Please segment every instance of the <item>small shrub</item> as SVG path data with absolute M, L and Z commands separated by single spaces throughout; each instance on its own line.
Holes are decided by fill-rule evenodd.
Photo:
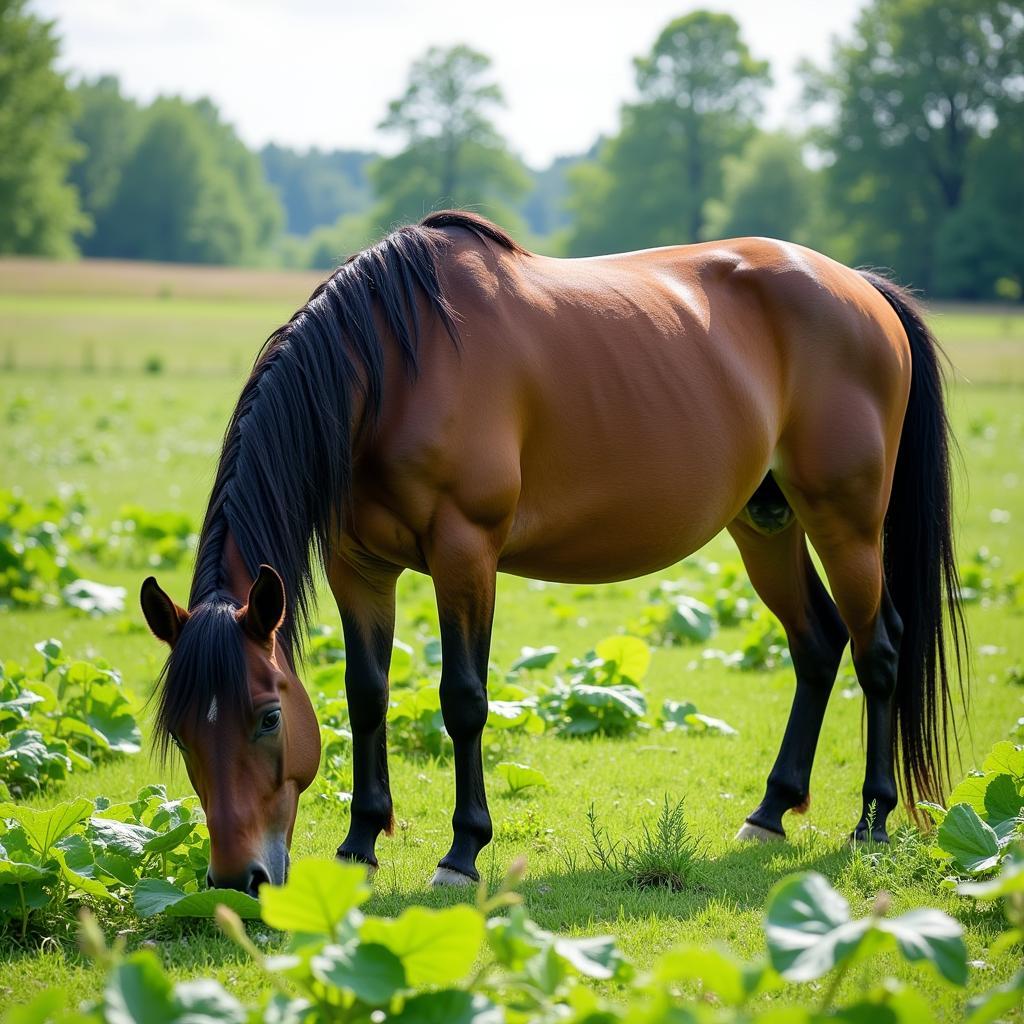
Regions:
M 679 891 L 692 888 L 700 882 L 704 859 L 701 841 L 691 833 L 685 817 L 683 800 L 672 805 L 667 794 L 653 830 L 646 821 L 641 822 L 639 837 L 634 841 L 626 839 L 612 841 L 606 828 L 600 825 L 594 805 L 590 806 L 587 815 L 589 838 L 587 853 L 592 864 L 602 870 L 609 871 L 642 888 L 656 887 Z

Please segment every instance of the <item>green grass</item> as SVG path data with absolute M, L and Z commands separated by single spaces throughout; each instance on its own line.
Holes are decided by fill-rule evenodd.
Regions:
M 788 821 L 792 843 L 768 847 L 736 846 L 731 837 L 760 797 L 779 744 L 793 689 L 790 673 L 743 673 L 700 661 L 700 646 L 657 650 L 645 686 L 652 709 L 665 698 L 686 699 L 739 729 L 739 737 L 697 737 L 654 730 L 626 740 L 566 741 L 551 736 L 518 740 L 504 756 L 543 770 L 552 785 L 513 797 L 488 764 L 491 809 L 500 838 L 481 855 L 480 868 L 496 881 L 516 854 L 527 853 L 530 867 L 523 891 L 530 914 L 546 928 L 573 933 L 615 933 L 628 956 L 642 968 L 660 951 L 680 941 L 721 942 L 745 957 L 760 953 L 762 907 L 770 887 L 788 872 L 811 868 L 824 872 L 864 914 L 882 886 L 894 894 L 894 912 L 921 905 L 940 906 L 964 922 L 972 959 L 987 961 L 987 946 L 1000 927 L 999 916 L 939 890 L 925 854 L 907 848 L 875 865 L 845 848 L 844 840 L 857 819 L 863 768 L 859 691 L 840 681 L 830 706 L 815 767 L 810 813 Z M 95 523 L 109 523 L 123 503 L 185 511 L 198 523 L 211 479 L 218 442 L 246 366 L 263 339 L 309 291 L 308 278 L 276 276 L 272 295 L 253 272 L 253 301 L 242 301 L 235 278 L 221 296 L 177 285 L 168 269 L 169 292 L 117 295 L 125 283 L 84 294 L 74 281 L 51 275 L 31 294 L 5 287 L 12 275 L 0 267 L 0 447 L 5 481 L 36 500 L 69 483 L 85 491 Z M 951 410 L 964 455 L 965 486 L 960 487 L 963 562 L 984 546 L 1003 563 L 992 575 L 1006 577 L 1024 565 L 1024 315 L 956 308 L 933 320 L 954 362 L 969 372 L 956 383 Z M 657 580 L 678 578 L 678 567 L 646 579 L 602 587 L 545 586 L 506 576 L 500 579 L 492 659 L 506 668 L 525 645 L 558 644 L 562 663 L 633 619 Z M 393 914 L 409 903 L 447 904 L 460 894 L 428 891 L 426 883 L 449 842 L 453 781 L 451 765 L 391 757 L 398 829 L 378 845 L 382 865 L 368 911 Z M 0 615 L 0 659 L 23 660 L 38 639 L 56 635 L 71 654 L 102 655 L 118 667 L 142 703 L 159 668 L 163 652 L 140 626 L 134 598 L 142 573 L 85 566 L 89 576 L 128 587 L 131 603 L 124 620 L 91 620 L 61 609 Z M 687 821 L 706 856 L 698 886 L 677 891 L 629 887 L 618 874 L 595 869 L 586 855 L 590 804 L 612 836 L 638 837 L 643 819 L 653 828 L 666 798 L 685 801 Z M 1006 669 L 1021 658 L 1021 612 L 972 604 L 968 612 L 976 670 L 963 768 L 975 764 L 1024 712 L 1024 690 L 1005 682 Z M 175 975 L 213 973 L 242 997 L 260 990 L 261 978 L 208 923 L 142 922 L 126 911 L 105 919 L 110 930 L 125 930 L 130 946 L 151 939 Z M 67 934 L 33 935 L 27 946 L 0 936 L 0 1006 L 48 987 L 65 985 L 76 1000 L 97 994 L 101 974 L 81 959 Z M 158 778 L 181 794 L 189 790 L 182 768 L 160 769 L 146 754 L 74 778 L 45 801 L 101 793 L 119 800 Z M 331 854 L 347 830 L 345 811 L 306 799 L 300 809 L 292 855 Z M 429 579 L 409 573 L 401 581 L 398 637 L 417 643 L 410 611 L 431 599 Z M 914 979 L 952 1019 L 960 997 L 930 978 L 884 961 L 866 968 L 872 978 L 887 970 Z M 975 989 L 1006 979 L 1013 965 L 1008 955 L 972 975 Z M 181 602 L 188 591 L 188 571 L 161 573 L 161 584 Z M 734 562 L 736 551 L 724 534 L 702 551 L 705 558 Z M 719 632 L 712 645 L 733 650 L 745 630 Z M 327 595 L 320 604 L 321 621 L 338 624 L 337 611 Z M 164 359 L 164 374 L 141 372 L 150 354 Z M 849 995 L 865 982 L 858 975 L 844 982 Z M 992 521 L 992 509 L 1009 511 L 1009 522 Z

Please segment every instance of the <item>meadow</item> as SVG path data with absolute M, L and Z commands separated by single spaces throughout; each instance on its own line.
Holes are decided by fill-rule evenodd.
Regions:
M 958 1019 L 965 996 L 1008 979 L 1020 960 L 1013 952 L 991 957 L 988 949 L 1004 924 L 998 911 L 986 910 L 941 884 L 945 871 L 900 808 L 889 822 L 900 838 L 891 851 L 851 851 L 845 841 L 858 816 L 863 764 L 860 695 L 846 656 L 830 706 L 816 760 L 809 814 L 787 819 L 790 842 L 764 846 L 738 845 L 732 836 L 759 799 L 782 735 L 794 685 L 785 663 L 743 670 L 703 652 L 741 650 L 765 614 L 720 627 L 705 642 L 662 644 L 645 610 L 665 604 L 668 582 L 709 601 L 721 590 L 747 599 L 735 549 L 724 533 L 687 562 L 644 579 L 600 587 L 575 587 L 501 577 L 491 658 L 499 680 L 528 647 L 557 646 L 553 664 L 535 673 L 544 682 L 609 635 L 644 633 L 653 653 L 643 686 L 649 728 L 579 739 L 488 730 L 487 782 L 497 838 L 480 858 L 481 871 L 495 884 L 518 855 L 526 855 L 529 868 L 520 888 L 528 914 L 544 928 L 572 935 L 614 934 L 627 958 L 641 969 L 678 942 L 719 943 L 745 959 L 761 953 L 763 906 L 772 886 L 791 871 L 818 870 L 864 915 L 882 888 L 891 893 L 893 914 L 919 906 L 939 907 L 962 923 L 974 968 L 963 992 L 886 954 L 867 962 L 843 980 L 839 994 L 856 992 L 887 974 L 913 982 L 943 1019 Z M 246 370 L 264 338 L 304 300 L 317 278 L 304 274 L 89 263 L 67 265 L 0 260 L 0 486 L 38 504 L 73 487 L 83 496 L 85 522 L 104 529 L 132 504 L 201 521 L 221 435 Z M 1024 717 L 1021 634 L 1024 584 L 1024 315 L 1019 309 L 952 307 L 933 310 L 932 323 L 951 360 L 950 412 L 962 453 L 959 471 L 960 563 L 973 596 L 967 610 L 974 671 L 970 707 L 954 711 L 962 734 L 959 779 Z M 105 659 L 120 671 L 148 739 L 146 702 L 164 654 L 144 628 L 135 598 L 146 569 L 83 556 L 75 561 L 85 577 L 127 589 L 124 613 L 96 618 L 67 607 L 0 610 L 0 660 L 25 663 L 38 642 L 55 636 L 74 657 Z M 368 913 L 391 915 L 412 904 L 448 907 L 466 894 L 429 890 L 426 883 L 449 840 L 453 777 L 450 760 L 405 748 L 394 726 L 391 771 L 397 821 L 394 837 L 383 838 Z M 172 976 L 213 975 L 242 999 L 254 998 L 265 984 L 262 974 L 208 921 L 140 919 L 128 908 L 104 908 L 99 919 L 107 934 L 124 933 L 129 949 L 150 943 Z M 23 938 L 12 927 L 0 933 L 0 1006 L 17 1004 L 48 988 L 65 987 L 73 1002 L 98 995 L 104 972 L 77 951 L 72 923 L 44 918 Z M 595 859 L 588 810 L 613 842 L 655 822 L 665 801 L 682 804 L 690 833 L 698 842 L 697 869 L 682 888 L 640 887 Z M 39 807 L 80 796 L 127 800 L 148 782 L 163 781 L 173 796 L 191 792 L 180 762 L 159 766 L 146 747 L 141 754 L 108 761 L 26 801 Z M 429 654 L 436 627 L 429 579 L 407 572 L 400 583 L 397 637 L 410 646 L 417 673 L 436 673 Z M 346 832 L 346 804 L 320 789 L 307 795 L 300 806 L 292 859 L 331 855 Z M 664 700 L 687 701 L 733 728 L 735 735 L 662 728 L 657 717 Z M 521 762 L 541 771 L 549 783 L 513 795 L 497 770 L 497 762 Z M 183 603 L 189 587 L 189 559 L 157 573 L 164 589 Z M 318 619 L 337 631 L 338 611 L 323 589 Z M 256 928 L 261 942 L 274 949 L 278 936 Z M 782 1002 L 799 998 L 784 991 L 766 998 Z

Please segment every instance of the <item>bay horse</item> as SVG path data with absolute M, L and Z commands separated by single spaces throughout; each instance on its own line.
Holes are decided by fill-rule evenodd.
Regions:
M 353 764 L 352 816 L 337 856 L 376 867 L 375 839 L 393 826 L 385 727 L 397 579 L 404 569 L 430 574 L 435 586 L 442 644 L 441 707 L 455 757 L 453 841 L 433 880 L 438 885 L 476 880 L 476 858 L 491 836 L 480 741 L 488 713 L 486 680 L 497 571 L 553 581 L 597 583 L 631 578 L 670 566 L 726 528 L 734 538 L 754 588 L 785 628 L 797 680 L 792 709 L 763 800 L 745 820 L 739 838 L 783 838 L 783 813 L 807 808 L 812 759 L 842 653 L 848 641 L 865 699 L 866 769 L 855 839 L 887 840 L 886 819 L 897 803 L 897 772 L 905 799 L 938 798 L 949 768 L 950 677 L 959 672 L 964 635 L 952 530 L 949 439 L 937 345 L 911 295 L 882 276 L 854 271 L 799 245 L 752 237 L 569 261 L 531 254 L 495 225 L 471 213 L 445 210 L 388 235 L 335 271 L 261 349 L 229 423 L 200 537 L 187 611 L 148 578 L 140 598 L 149 627 L 172 648 L 162 675 L 156 727 L 163 746 L 178 745 L 207 816 L 211 838 L 210 884 L 255 892 L 262 882 L 283 882 L 299 794 L 316 777 L 320 748 L 316 716 L 297 674 L 320 565 L 339 607 L 344 631 Z M 815 572 L 807 541 L 820 557 L 830 591 Z

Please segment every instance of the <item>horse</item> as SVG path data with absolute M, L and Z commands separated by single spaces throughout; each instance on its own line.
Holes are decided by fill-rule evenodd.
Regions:
M 207 816 L 211 841 L 209 885 L 249 891 L 285 880 L 299 794 L 316 777 L 320 751 L 317 719 L 298 674 L 321 568 L 340 611 L 346 651 L 345 686 L 351 723 L 353 786 L 348 830 L 336 856 L 376 868 L 376 838 L 393 827 L 386 731 L 397 578 L 407 569 L 432 576 L 443 651 L 439 700 L 455 763 L 453 840 L 433 884 L 474 883 L 477 856 L 492 836 L 480 746 L 488 712 L 486 680 L 498 571 L 550 581 L 600 583 L 632 578 L 672 565 L 726 528 L 734 538 L 752 585 L 785 629 L 797 681 L 790 716 L 763 798 L 739 829 L 739 839 L 783 839 L 785 812 L 806 810 L 813 758 L 831 690 L 847 642 L 865 702 L 866 761 L 861 814 L 851 839 L 887 841 L 887 819 L 899 800 L 940 799 L 949 772 L 951 679 L 960 674 L 965 629 L 958 589 L 951 506 L 950 431 L 945 410 L 940 350 L 911 294 L 880 274 L 853 270 L 800 245 L 762 238 L 733 239 L 582 259 L 555 259 L 528 252 L 495 224 L 468 211 L 442 211 L 394 231 L 338 268 L 261 348 L 228 425 L 199 541 L 187 610 L 175 604 L 151 576 L 141 586 L 141 605 L 151 631 L 171 648 L 157 687 L 156 733 L 163 752 L 176 745 Z M 808 544 L 817 552 L 829 585 L 818 577 Z

